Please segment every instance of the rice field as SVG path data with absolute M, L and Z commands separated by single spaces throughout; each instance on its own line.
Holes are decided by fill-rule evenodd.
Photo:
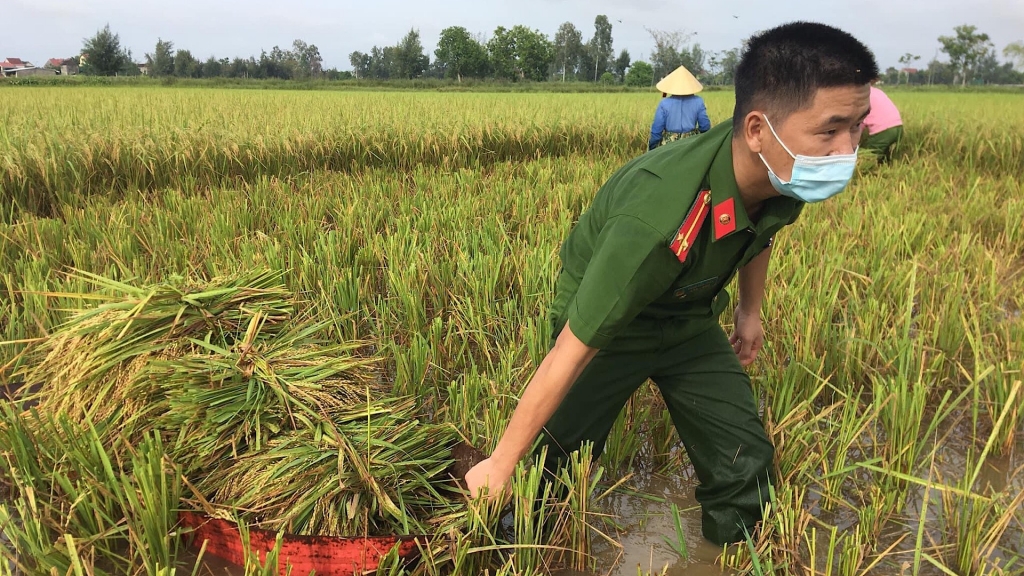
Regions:
M 150 293 L 199 291 L 228 277 L 262 283 L 309 331 L 288 343 L 316 358 L 331 355 L 332 377 L 369 380 L 396 399 L 397 422 L 383 421 L 380 437 L 397 438 L 400 420 L 416 419 L 488 452 L 498 440 L 520 392 L 546 351 L 558 246 L 606 177 L 642 151 L 658 94 L 503 94 L 343 93 L 151 88 L 23 88 L 0 92 L 11 114 L 0 127 L 0 375 L 2 385 L 35 373 L 54 383 L 83 363 L 45 364 L 57 337 L 83 321 L 76 311 L 111 302 L 130 312 Z M 639 567 L 616 561 L 649 554 L 629 548 L 640 533 L 655 536 L 643 574 L 674 574 L 703 569 L 772 574 L 1024 574 L 1024 94 L 894 93 L 908 132 L 898 159 L 884 167 L 863 160 L 851 188 L 834 200 L 806 208 L 800 220 L 777 238 L 764 310 L 767 345 L 751 373 L 777 453 L 778 482 L 763 530 L 748 544 L 699 557 L 699 512 L 692 510 L 692 471 L 657 392 L 644 387 L 621 415 L 599 460 L 583 454 L 560 481 L 566 489 L 543 499 L 537 469 L 524 463 L 506 500 L 487 505 L 455 501 L 417 564 L 387 561 L 378 574 L 545 574 L 564 569 L 631 575 Z M 77 395 L 63 405 L 51 398 L 48 420 L 0 408 L 0 533 L 0 573 L 51 574 L 187 574 L 174 508 L 193 507 L 204 480 L 253 495 L 242 480 L 281 469 L 297 453 L 287 444 L 260 463 L 243 460 L 212 482 L 194 461 L 175 461 L 175 428 L 196 430 L 214 460 L 245 431 L 211 430 L 187 414 L 203 397 L 164 397 L 165 429 L 126 432 L 132 397 Z M 168 387 L 189 366 L 212 372 L 209 355 L 152 358 Z M 731 92 L 705 94 L 713 124 L 732 115 Z M 315 525 L 361 505 L 341 499 L 304 517 Z M 428 529 L 413 517 L 382 529 Z M 277 573 L 252 557 L 245 574 Z M 139 330 L 138 321 L 128 315 L 115 333 Z M 308 480 L 324 473 L 310 464 L 299 471 Z M 275 407 L 276 426 L 287 429 L 285 412 Z M 248 335 L 249 324 L 233 318 L 232 329 Z M 372 365 L 373 374 L 355 376 L 351 370 Z M 502 507 L 516 512 L 502 523 Z M 266 510 L 293 510 L 279 502 Z

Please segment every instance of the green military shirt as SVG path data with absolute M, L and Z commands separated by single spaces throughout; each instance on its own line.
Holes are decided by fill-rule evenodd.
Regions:
M 765 201 L 757 221 L 753 223 L 745 211 L 733 173 L 730 124 L 724 123 L 702 135 L 656 149 L 633 160 L 614 174 L 603 186 L 559 250 L 562 266 L 551 316 L 557 333 L 568 321 L 574 333 L 583 343 L 596 348 L 606 348 L 617 336 L 642 324 L 636 320 L 684 319 L 713 320 L 729 305 L 725 288 L 737 270 L 764 250 L 778 230 L 796 220 L 804 203 L 781 195 Z M 682 261 L 672 248 L 701 191 L 710 188 L 711 208 Z

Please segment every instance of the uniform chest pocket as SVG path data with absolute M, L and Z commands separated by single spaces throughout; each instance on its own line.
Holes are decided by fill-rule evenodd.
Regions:
M 717 285 L 719 276 L 714 276 L 695 283 L 688 284 L 680 287 L 674 290 L 673 295 L 676 300 L 692 300 L 699 297 L 708 295 Z

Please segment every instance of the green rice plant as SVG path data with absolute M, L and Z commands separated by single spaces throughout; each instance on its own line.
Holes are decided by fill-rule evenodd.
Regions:
M 277 532 L 274 548 L 266 552 L 252 550 L 249 527 L 243 522 L 236 519 L 235 523 L 239 527 L 239 531 L 244 559 L 243 569 L 245 576 L 278 576 L 283 573 L 289 576 L 292 574 L 292 567 L 290 563 L 283 567 L 280 566 L 281 560 L 280 556 L 283 543 L 284 532 Z
M 600 459 L 602 466 L 610 472 L 624 472 L 631 468 L 635 462 L 641 445 L 640 426 L 648 414 L 639 406 L 643 401 L 638 399 L 636 394 L 626 404 L 613 423 Z
M 826 528 L 827 540 L 823 551 L 820 547 L 821 540 L 819 536 L 817 527 L 811 526 L 804 536 L 807 552 L 808 563 L 807 570 L 810 575 L 834 576 L 836 567 L 836 560 L 840 546 L 839 528 L 833 526 Z M 824 564 L 819 569 L 819 562 Z
M 552 501 L 552 483 L 546 478 L 543 465 L 547 452 L 546 446 L 533 460 L 530 466 L 520 464 L 511 487 L 514 539 L 515 545 L 511 552 L 511 564 L 519 570 L 527 570 L 545 565 L 544 559 L 551 554 L 546 550 L 552 527 L 552 518 L 557 516 L 557 506 Z
M 182 494 L 181 467 L 168 463 L 162 442 L 157 434 L 147 434 L 140 445 L 135 448 L 136 452 L 132 459 L 131 474 L 121 474 L 126 503 L 125 512 L 129 540 L 134 551 L 134 564 L 143 566 L 148 576 L 174 575 L 180 543 L 176 530 L 178 510 Z
M 686 542 L 685 533 L 682 527 L 682 522 L 678 506 L 674 502 L 671 505 L 671 513 L 674 524 L 675 532 L 675 539 L 670 539 L 666 536 L 663 536 L 663 540 L 668 544 L 670 548 L 680 556 L 684 561 L 689 558 L 689 554 Z
M 598 466 L 592 455 L 593 446 L 588 441 L 570 455 L 567 465 L 559 471 L 557 477 L 558 491 L 564 494 L 563 508 L 551 532 L 549 543 L 556 548 L 561 548 L 555 556 L 556 562 L 577 570 L 593 569 L 592 542 L 594 536 L 611 539 L 598 528 L 600 520 L 606 515 L 597 511 L 598 504 L 624 482 L 628 477 L 599 492 L 599 487 L 605 472 L 603 468 Z
M 990 451 L 999 441 L 999 428 L 1007 421 L 1007 416 L 1016 410 L 1011 406 L 1005 406 L 987 444 L 975 461 L 973 453 L 968 453 L 966 473 L 955 485 L 956 489 L 942 490 L 942 501 L 945 520 L 952 529 L 954 556 L 953 564 L 959 571 L 981 574 L 1000 573 L 1005 562 L 996 555 L 1013 525 L 1018 521 L 1016 514 L 1024 505 L 1024 489 L 1008 490 L 987 497 L 975 492 L 977 479 Z M 1009 397 L 1011 405 L 1022 389 L 1021 383 L 1016 383 Z

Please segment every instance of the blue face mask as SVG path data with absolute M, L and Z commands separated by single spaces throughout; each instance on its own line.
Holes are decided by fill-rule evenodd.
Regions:
M 815 156 L 794 155 L 778 136 L 768 119 L 764 116 L 773 135 L 794 160 L 791 178 L 788 182 L 782 181 L 774 172 L 760 153 L 759 156 L 767 168 L 770 182 L 780 194 L 809 203 L 820 202 L 841 192 L 852 178 L 856 166 L 857 150 L 850 154 L 843 155 Z

